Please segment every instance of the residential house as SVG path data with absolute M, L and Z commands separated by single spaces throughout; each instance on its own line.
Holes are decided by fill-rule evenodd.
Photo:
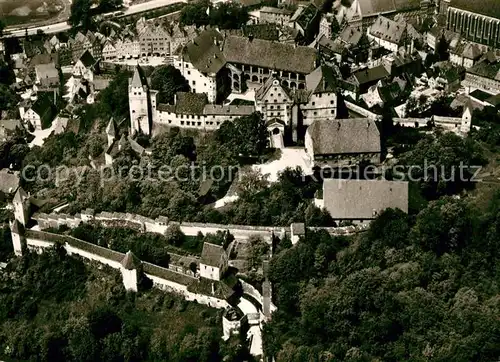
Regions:
M 313 40 L 313 37 L 316 35 L 319 28 L 320 18 L 320 13 L 316 7 L 312 4 L 305 6 L 299 6 L 291 18 L 289 23 L 294 29 L 298 30 L 303 37 L 307 40 Z
M 478 60 L 482 57 L 483 53 L 482 49 L 476 44 L 468 42 L 461 41 L 458 47 L 450 49 L 450 62 L 458 66 L 461 66 L 467 69 L 471 68 Z
M 20 111 L 22 119 L 25 123 L 30 123 L 35 130 L 40 130 L 48 128 L 51 126 L 52 122 L 56 116 L 57 112 L 55 105 L 48 94 L 38 95 L 38 99 L 34 102 L 32 106 L 25 110 Z
M 408 182 L 380 180 L 338 179 L 325 179 L 323 182 L 323 189 L 317 196 L 315 200 L 315 206 L 326 209 L 337 223 L 346 222 L 351 222 L 357 224 L 369 223 L 387 208 L 399 209 L 407 214 L 408 210 Z
M 213 280 L 220 281 L 222 277 L 228 266 L 228 256 L 223 246 L 213 244 L 205 242 L 203 246 L 200 263 L 200 277 Z
M 357 119 L 329 120 L 321 120 L 313 122 L 307 129 L 305 137 L 305 148 L 308 155 L 311 160 L 317 167 L 324 168 L 333 168 L 352 167 L 361 163 L 379 164 L 381 161 L 381 143 L 380 134 L 376 124 L 373 120 L 362 118 Z
M 399 48 L 408 45 L 409 37 L 405 24 L 394 21 L 383 16 L 379 16 L 368 31 L 368 38 L 374 41 L 382 47 L 392 52 L 397 52 Z
M 94 58 L 91 54 L 87 49 L 81 56 L 78 60 L 73 67 L 72 71 L 72 75 L 77 78 L 83 79 L 91 82 L 93 81 L 94 71 L 96 69 L 97 63 Z
M 283 25 L 287 24 L 290 20 L 293 14 L 293 11 L 283 8 L 270 7 L 266 6 L 259 10 L 260 14 L 260 23 L 272 23 L 276 24 Z
M 11 135 L 15 133 L 17 129 L 21 130 L 24 128 L 23 127 L 20 120 L 16 119 L 2 119 L 4 120 L 0 120 L 0 142 L 5 142 L 9 137 Z
M 39 64 L 35 66 L 36 81 L 35 83 L 39 86 L 43 88 L 50 88 L 58 86 L 60 81 L 59 77 L 59 73 L 54 63 L 52 62 L 47 64 Z
M 352 88 L 348 88 L 345 93 L 350 96 L 355 100 L 362 94 L 368 92 L 369 88 L 376 84 L 380 81 L 389 77 L 391 75 L 383 65 L 380 65 L 375 67 L 371 68 L 360 69 L 352 74 L 344 83 L 344 87 L 346 82 L 352 85 Z
M 477 89 L 495 95 L 500 93 L 500 50 L 495 51 L 490 51 L 474 65 L 471 68 L 467 69 L 465 79 L 462 83 L 463 86 L 467 88 L 468 94 Z

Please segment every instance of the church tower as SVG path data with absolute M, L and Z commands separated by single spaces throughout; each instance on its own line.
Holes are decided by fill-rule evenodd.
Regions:
M 111 118 L 106 128 L 106 132 L 108 144 L 108 147 L 112 145 L 116 138 L 116 136 L 117 136 L 115 123 L 113 118 Z
M 128 92 L 129 100 L 130 120 L 131 124 L 130 131 L 131 135 L 141 132 L 147 135 L 151 135 L 152 121 L 152 113 L 149 88 L 145 77 L 142 70 L 138 64 L 134 71 L 133 77 L 129 81 L 129 88 Z

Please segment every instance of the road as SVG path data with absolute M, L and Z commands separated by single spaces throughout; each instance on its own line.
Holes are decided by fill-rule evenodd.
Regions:
M 152 0 L 145 3 L 138 4 L 130 6 L 128 9 L 124 10 L 124 15 L 131 15 L 154 9 L 160 8 L 166 6 L 178 3 L 186 3 L 188 0 Z M 66 22 L 62 22 L 54 24 L 36 27 L 28 28 L 28 34 L 32 35 L 36 34 L 39 30 L 43 31 L 46 34 L 50 34 L 62 32 L 71 29 L 70 25 Z M 19 30 L 10 31 L 7 27 L 6 32 L 10 33 L 4 36 L 6 37 L 24 37 L 26 33 L 26 28 L 22 28 Z

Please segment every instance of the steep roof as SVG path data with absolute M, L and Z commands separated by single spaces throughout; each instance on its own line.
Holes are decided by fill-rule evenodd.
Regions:
M 465 58 L 475 60 L 481 57 L 482 53 L 482 52 L 478 45 L 470 43 L 468 43 L 463 51 L 462 56 Z
M 246 116 L 251 114 L 255 111 L 255 107 L 252 105 L 216 105 L 208 104 L 204 107 L 203 114 L 206 115 L 223 115 L 242 116 Z
M 95 60 L 94 58 L 88 50 L 86 50 L 80 57 L 79 59 L 86 68 L 93 66 L 95 64 Z
M 36 114 L 40 116 L 41 121 L 42 129 L 45 129 L 51 126 L 52 122 L 56 115 L 56 108 L 51 98 L 48 94 L 41 94 L 31 108 Z
M 225 65 L 226 61 L 220 48 L 224 37 L 215 29 L 209 29 L 202 32 L 194 39 L 185 46 L 183 50 L 183 54 L 184 60 L 191 62 L 196 69 L 205 74 L 216 73 Z
M 497 0 L 452 0 L 450 6 L 460 9 L 487 16 L 494 18 L 500 19 L 500 2 Z
M 306 76 L 306 88 L 314 93 L 331 92 L 335 92 L 337 89 L 337 77 L 333 68 L 322 65 L 315 70 L 311 73 Z
M 219 267 L 221 263 L 222 256 L 225 252 L 222 246 L 217 245 L 205 242 L 203 248 L 200 262 L 210 266 Z
M 271 87 L 278 87 L 283 90 L 283 91 L 290 99 L 291 95 L 290 91 L 287 86 L 282 85 L 280 81 L 278 76 L 276 74 L 272 74 L 271 76 L 266 79 L 262 86 L 255 90 L 255 99 L 259 101 L 263 101 L 265 96 Z
M 375 218 L 377 214 L 388 208 L 398 208 L 405 212 L 408 212 L 408 183 L 399 181 L 373 180 L 353 180 L 331 179 L 325 179 L 323 185 L 323 194 L 324 206 L 334 219 L 371 219 Z
M 382 16 L 379 16 L 369 29 L 369 33 L 373 36 L 392 43 L 400 44 L 405 34 L 406 28 L 406 24 L 402 24 Z
M 260 39 L 253 39 L 245 37 L 235 36 L 228 36 L 225 40 L 223 49 L 223 53 L 226 60 L 231 63 L 245 64 L 263 67 L 264 68 L 295 72 L 305 74 L 307 74 L 314 70 L 316 66 L 317 52 L 314 48 L 302 46 L 296 46 L 292 44 L 281 43 Z
M 355 119 L 331 120 L 316 120 L 308 127 L 307 132 L 311 137 L 313 144 L 313 151 L 315 155 L 351 154 L 364 153 L 381 153 L 381 146 L 380 133 L 374 121 L 366 118 L 359 118 Z
M 140 259 L 135 256 L 131 251 L 128 251 L 124 257 L 121 262 L 121 264 L 125 269 L 130 270 L 137 269 L 141 264 L 141 263 Z
M 29 198 L 27 194 L 22 187 L 19 187 L 13 199 L 13 202 L 20 203 L 22 203 Z
M 137 65 L 134 70 L 134 72 L 130 85 L 135 88 L 140 88 L 144 86 L 147 86 L 147 80 L 142 69 L 139 65 Z
M 355 72 L 353 76 L 359 85 L 365 84 L 383 79 L 389 76 L 389 73 L 382 64 L 378 66 L 373 68 L 369 68 Z
M 106 128 L 106 134 L 115 137 L 116 135 L 116 130 L 115 123 L 113 118 L 111 118 Z
M 208 102 L 206 94 L 202 93 L 178 92 L 176 95 L 176 100 L 175 109 L 176 113 L 183 114 L 203 115 L 205 106 Z

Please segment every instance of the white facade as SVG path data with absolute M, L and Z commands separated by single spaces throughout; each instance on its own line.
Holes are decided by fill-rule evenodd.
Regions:
M 73 65 L 72 74 L 73 76 L 88 80 L 89 82 L 93 82 L 93 72 L 91 68 L 89 66 L 88 68 L 83 64 L 81 60 L 78 60 L 74 66 Z
M 128 269 L 121 267 L 120 269 L 122 276 L 124 286 L 127 291 L 131 291 L 136 292 L 138 291 L 138 273 L 137 269 Z
M 200 262 L 200 269 L 199 274 L 200 272 L 200 277 L 213 280 L 219 281 L 221 277 L 221 268 L 214 266 L 207 265 Z
M 25 111 L 23 116 L 22 117 L 23 121 L 31 123 L 35 130 L 41 130 L 42 128 L 41 120 L 40 115 L 37 114 L 34 110 L 30 108 L 26 111 Z
M 194 67 L 190 62 L 185 61 L 181 58 L 173 62 L 174 67 L 178 69 L 188 82 L 191 88 L 192 92 L 197 93 L 203 93 L 207 94 L 208 101 L 211 103 L 215 103 L 217 94 L 217 83 L 216 74 L 204 74 Z
M 303 116 L 303 123 L 306 127 L 314 122 L 314 121 L 319 120 L 335 119 L 337 114 L 337 96 L 335 92 L 324 92 L 320 93 L 316 93 L 312 94 L 310 98 L 308 103 L 300 106 Z

